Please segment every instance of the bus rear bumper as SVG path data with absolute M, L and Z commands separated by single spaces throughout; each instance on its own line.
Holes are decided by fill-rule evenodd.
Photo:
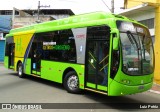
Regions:
M 152 86 L 153 82 L 147 83 L 148 84 L 138 85 L 133 85 L 135 86 L 131 85 L 125 85 L 120 83 L 116 81 L 112 81 L 112 82 L 109 87 L 108 90 L 108 95 L 111 96 L 120 96 L 134 94 L 142 92 L 149 90 Z

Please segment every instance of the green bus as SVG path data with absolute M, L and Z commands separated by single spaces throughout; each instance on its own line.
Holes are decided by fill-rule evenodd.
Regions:
M 132 94 L 143 92 L 149 90 L 152 86 L 153 82 L 154 62 L 154 54 L 152 40 L 148 28 L 141 24 L 133 20 L 123 16 L 101 12 L 94 12 L 90 13 L 72 16 L 67 18 L 36 24 L 29 26 L 13 29 L 10 32 L 6 37 L 5 58 L 4 64 L 6 68 L 12 69 L 17 71 L 19 77 L 23 77 L 27 75 L 31 75 L 37 77 L 63 84 L 66 90 L 71 93 L 77 93 L 83 90 L 87 90 L 111 96 L 116 96 Z

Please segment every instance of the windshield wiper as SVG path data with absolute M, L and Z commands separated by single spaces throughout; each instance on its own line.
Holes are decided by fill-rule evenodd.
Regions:
M 127 31 L 127 35 L 131 43 L 131 45 L 132 43 L 134 47 L 134 43 L 136 45 L 136 49 L 139 50 L 138 44 L 135 38 L 131 32 L 129 31 Z
M 145 52 L 146 52 L 144 44 L 145 35 L 143 35 L 142 40 L 143 53 L 143 57 L 142 57 L 145 62 L 146 60 Z
M 138 46 L 139 46 L 135 38 L 131 32 L 129 31 L 127 31 L 127 35 L 130 41 L 134 48 L 136 44 L 136 46 L 138 57 L 138 61 L 140 59 L 139 54 L 140 54 L 139 51 L 140 53 L 139 49 L 140 50 Z

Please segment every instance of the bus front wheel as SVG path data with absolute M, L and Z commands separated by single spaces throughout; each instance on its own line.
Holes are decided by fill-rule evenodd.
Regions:
M 79 85 L 79 80 L 77 75 L 76 72 L 72 71 L 71 71 L 67 73 L 64 78 L 64 83 L 63 83 L 66 90 L 70 93 L 79 93 L 80 92 Z
M 25 76 L 23 72 L 23 67 L 22 63 L 19 63 L 18 66 L 18 75 L 21 79 L 22 78 Z

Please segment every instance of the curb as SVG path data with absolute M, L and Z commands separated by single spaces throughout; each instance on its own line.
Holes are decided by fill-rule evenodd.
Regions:
M 160 94 L 160 91 L 158 90 L 150 89 L 149 92 L 156 93 L 156 94 Z M 154 85 L 159 88 L 160 88 L 160 85 L 155 83 L 153 83 L 153 87 Z
M 149 91 L 149 92 L 156 93 L 156 94 L 160 94 L 160 91 L 150 90 Z
M 160 85 L 155 83 L 153 84 L 160 87 Z

